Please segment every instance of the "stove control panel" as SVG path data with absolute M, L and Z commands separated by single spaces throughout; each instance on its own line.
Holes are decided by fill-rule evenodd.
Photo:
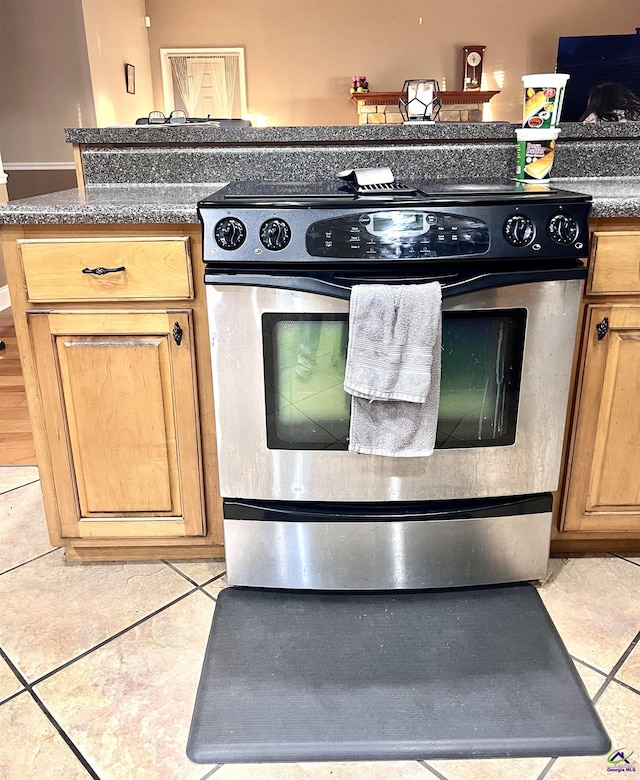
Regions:
M 306 251 L 310 256 L 322 258 L 366 259 L 435 258 L 465 255 L 483 255 L 488 251 L 490 243 L 489 227 L 483 220 L 468 216 L 423 210 L 384 210 L 338 216 L 312 223 L 305 232 Z
M 589 202 L 512 201 L 476 204 L 452 203 L 414 206 L 382 203 L 330 207 L 300 206 L 289 204 L 200 208 L 199 213 L 203 226 L 203 260 L 207 262 L 295 264 L 318 261 L 322 266 L 344 261 L 362 264 L 416 261 L 483 262 L 488 259 L 545 258 L 582 258 L 588 253 L 588 226 Z

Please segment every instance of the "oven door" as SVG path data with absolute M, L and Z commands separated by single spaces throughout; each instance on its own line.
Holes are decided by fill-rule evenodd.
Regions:
M 351 397 L 343 391 L 350 285 L 355 283 L 425 281 L 409 275 L 363 277 L 328 274 L 313 276 L 221 274 L 210 268 L 206 276 L 211 339 L 221 495 L 226 497 L 280 501 L 343 502 L 428 501 L 544 493 L 557 487 L 569 385 L 584 267 L 578 263 L 571 268 L 443 275 L 443 342 L 441 396 L 436 451 L 429 458 L 391 458 L 347 452 Z

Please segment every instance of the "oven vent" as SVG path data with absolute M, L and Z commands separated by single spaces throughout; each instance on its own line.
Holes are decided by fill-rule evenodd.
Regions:
M 417 194 L 416 188 L 410 186 L 399 182 L 391 182 L 387 183 L 382 183 L 351 185 L 356 195 L 364 195 L 411 196 Z

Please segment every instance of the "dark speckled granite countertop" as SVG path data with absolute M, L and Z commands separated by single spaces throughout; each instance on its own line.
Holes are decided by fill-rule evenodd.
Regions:
M 225 184 L 207 183 L 195 185 L 96 185 L 62 191 L 51 194 L 0 204 L 0 223 L 11 224 L 130 224 L 153 223 L 197 223 L 196 202 L 216 191 Z
M 600 177 L 565 178 L 555 180 L 554 185 L 560 189 L 592 195 L 593 199 L 592 217 L 608 218 L 621 217 L 640 217 L 640 176 L 638 177 L 614 177 L 610 178 Z
M 152 223 L 197 223 L 196 202 L 221 187 L 221 183 L 205 183 L 196 185 L 97 185 L 74 189 L 0 205 L 0 223 L 11 224 L 129 224 Z M 593 195 L 594 201 L 592 217 L 640 217 L 640 177 L 621 178 L 569 178 L 553 180 L 557 188 Z
M 331 178 L 342 168 L 389 165 L 399 180 L 410 181 L 433 178 L 470 181 L 512 176 L 515 169 L 515 125 L 507 123 L 437 123 L 433 125 L 408 125 L 313 127 L 209 127 L 195 125 L 66 129 L 67 142 L 80 144 L 85 187 L 0 205 L 0 224 L 92 224 L 197 223 L 196 202 L 231 179 L 312 181 Z M 640 217 L 640 122 L 606 124 L 563 124 L 554 165 L 556 187 L 592 194 L 594 217 Z M 595 178 L 573 177 L 584 172 Z
M 130 126 L 65 130 L 65 139 L 70 143 L 98 145 L 107 144 L 234 144 L 257 145 L 347 143 L 394 142 L 399 143 L 451 140 L 461 141 L 496 140 L 514 140 L 516 125 L 504 122 L 461 123 L 439 122 L 432 125 L 303 126 L 295 127 L 213 127 L 194 124 L 150 126 Z M 629 123 L 601 124 L 561 123 L 561 135 L 563 139 L 609 139 L 613 138 L 640 139 L 640 122 Z

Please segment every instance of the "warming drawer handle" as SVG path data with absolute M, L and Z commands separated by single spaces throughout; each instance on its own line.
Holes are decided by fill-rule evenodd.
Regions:
M 83 274 L 92 274 L 100 276 L 112 273 L 121 272 L 126 270 L 125 266 L 120 266 L 122 267 L 112 268 L 99 267 L 92 269 L 88 268 L 84 268 L 82 271 Z

